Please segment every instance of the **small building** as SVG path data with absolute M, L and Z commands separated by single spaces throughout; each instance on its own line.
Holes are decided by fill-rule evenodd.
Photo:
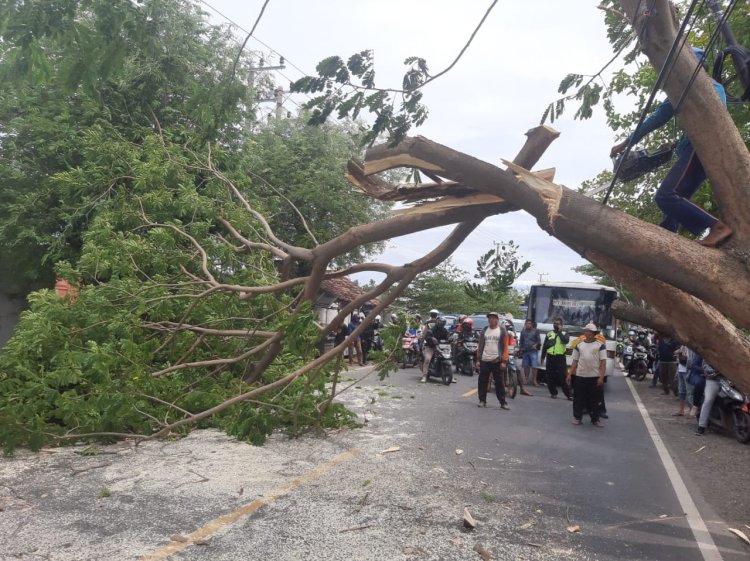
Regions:
M 321 290 L 315 303 L 315 307 L 318 312 L 318 321 L 325 326 L 332 322 L 343 308 L 359 297 L 364 294 L 364 290 L 354 282 L 345 277 L 324 280 L 321 284 Z M 358 309 L 366 313 L 379 304 L 379 299 L 370 299 Z M 346 321 L 348 324 L 348 317 Z

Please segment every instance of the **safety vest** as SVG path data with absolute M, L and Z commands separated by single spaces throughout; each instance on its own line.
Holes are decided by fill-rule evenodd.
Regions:
M 561 340 L 554 331 L 547 332 L 547 339 L 551 341 L 554 340 L 554 344 L 547 349 L 546 354 L 549 355 L 564 355 L 566 351 L 566 347 Z

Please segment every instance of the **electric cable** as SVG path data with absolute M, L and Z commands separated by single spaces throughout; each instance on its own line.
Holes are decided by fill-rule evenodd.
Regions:
M 668 53 L 667 57 L 664 62 L 644 108 L 641 113 L 635 128 L 636 132 L 645 120 L 647 114 L 662 83 L 677 52 L 677 46 L 684 33 L 691 16 L 697 5 L 698 0 L 692 0 L 688 10 Z M 623 163 L 632 149 L 634 142 L 634 136 L 631 134 L 624 150 L 616 165 L 611 182 L 603 199 L 602 204 L 606 205 L 617 180 L 621 168 Z

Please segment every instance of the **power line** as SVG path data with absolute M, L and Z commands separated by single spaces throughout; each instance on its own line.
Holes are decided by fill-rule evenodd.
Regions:
M 203 4 L 218 15 L 220 16 L 237 28 L 249 35 L 252 33 L 225 14 L 213 6 L 208 2 L 204 0 L 198 0 Z M 257 37 L 253 36 L 252 38 L 257 42 L 279 57 L 283 57 L 287 63 L 298 71 L 304 76 L 308 76 L 308 73 L 301 69 L 296 65 L 287 57 L 265 43 Z M 290 79 L 284 77 L 288 80 Z

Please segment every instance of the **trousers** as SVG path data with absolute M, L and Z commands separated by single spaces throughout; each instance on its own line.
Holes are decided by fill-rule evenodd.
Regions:
M 499 362 L 493 362 L 481 361 L 480 366 L 478 384 L 478 395 L 480 403 L 486 403 L 490 374 L 492 374 L 496 392 L 496 396 L 501 404 L 506 403 L 505 392 L 505 382 L 504 371 L 501 367 Z
M 566 381 L 566 375 L 567 367 L 565 355 L 547 355 L 546 360 L 547 385 L 551 395 L 558 396 L 558 385 L 562 390 L 563 394 L 567 397 L 571 397 L 571 392 Z
M 575 376 L 574 387 L 573 411 L 574 417 L 578 420 L 582 419 L 584 409 L 588 410 L 592 422 L 598 422 L 600 414 L 599 392 L 596 377 L 585 377 Z
M 697 205 L 690 201 L 707 177 L 703 167 L 694 150 L 690 148 L 679 155 L 677 161 L 667 174 L 657 191 L 655 197 L 655 202 L 665 216 L 660 226 L 673 232 L 677 232 L 680 225 L 692 233 L 696 235 L 713 226 L 718 220 Z

